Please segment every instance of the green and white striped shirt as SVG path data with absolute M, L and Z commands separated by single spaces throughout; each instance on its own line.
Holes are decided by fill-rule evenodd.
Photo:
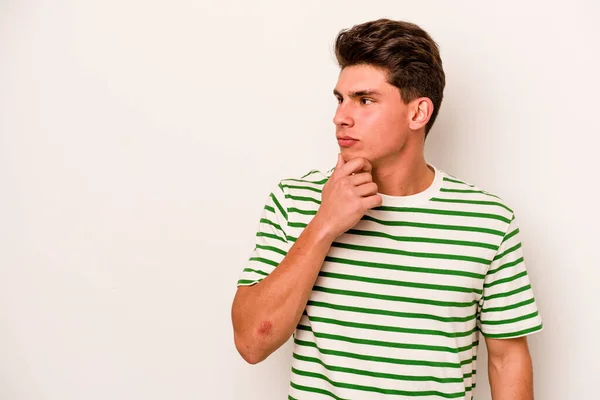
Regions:
M 354 227 L 336 239 L 327 255 L 294 335 L 293 359 L 288 399 L 379 399 L 383 398 L 456 399 L 472 399 L 476 378 L 476 363 L 480 332 L 489 338 L 511 338 L 530 334 L 542 330 L 542 325 L 524 262 L 519 230 L 512 210 L 498 197 L 455 178 L 432 166 L 435 170 L 434 182 L 424 192 L 409 196 L 383 196 L 382 206 L 369 210 Z M 322 188 L 332 173 L 332 169 L 326 172 L 314 170 L 301 178 L 282 180 L 269 195 L 261 217 L 255 246 L 248 264 L 241 274 L 238 285 L 254 285 L 277 267 L 319 208 Z

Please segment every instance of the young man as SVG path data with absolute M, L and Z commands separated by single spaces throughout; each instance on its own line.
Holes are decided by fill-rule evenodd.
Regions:
M 294 351 L 288 399 L 378 399 L 382 398 L 473 399 L 479 332 L 484 335 L 489 356 L 489 376 L 494 400 L 532 400 L 532 365 L 525 336 L 543 329 L 524 262 L 519 231 L 513 212 L 500 198 L 451 176 L 424 160 L 424 141 L 440 109 L 445 81 L 438 47 L 428 34 L 414 24 L 383 19 L 355 26 L 338 34 L 334 48 L 341 71 L 334 93 L 339 103 L 334 119 L 340 150 L 336 166 L 328 171 L 313 170 L 301 178 L 282 180 L 271 192 L 261 218 L 255 248 L 247 266 L 242 272 L 231 311 L 236 347 L 247 363 L 259 363 L 294 335 Z

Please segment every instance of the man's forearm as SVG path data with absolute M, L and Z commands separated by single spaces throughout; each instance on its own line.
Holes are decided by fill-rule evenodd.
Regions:
M 492 400 L 533 400 L 533 371 L 531 359 L 529 352 L 519 352 L 521 353 L 511 354 L 504 357 L 490 357 L 488 364 L 489 379 L 491 388 Z
M 273 272 L 257 285 L 238 289 L 232 308 L 232 315 L 235 343 L 238 350 L 245 360 L 253 364 L 263 360 L 288 340 L 295 328 L 306 306 L 308 298 L 326 255 L 334 239 L 316 218 L 304 230 L 283 261 Z

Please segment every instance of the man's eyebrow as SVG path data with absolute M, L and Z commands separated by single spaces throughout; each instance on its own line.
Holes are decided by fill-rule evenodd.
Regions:
M 355 98 L 365 96 L 379 96 L 382 94 L 375 90 L 360 90 L 358 91 L 350 92 L 349 95 L 350 98 Z M 340 92 L 336 89 L 335 90 L 334 88 L 333 93 L 336 97 L 343 97 Z

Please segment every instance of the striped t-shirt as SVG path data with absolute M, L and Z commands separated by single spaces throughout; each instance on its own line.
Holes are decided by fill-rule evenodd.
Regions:
M 411 196 L 383 196 L 383 205 L 369 210 L 354 227 L 335 239 L 326 257 L 294 335 L 293 358 L 288 399 L 379 399 L 383 398 L 456 399 L 472 399 L 476 378 L 476 363 L 480 332 L 489 338 L 513 338 L 542 330 L 542 324 L 525 266 L 519 230 L 512 210 L 498 197 L 460 180 L 432 166 L 435 170 L 435 179 L 427 190 Z M 332 173 L 333 169 L 326 172 L 314 170 L 301 178 L 282 180 L 269 195 L 261 217 L 254 249 L 237 285 L 253 285 L 260 281 L 277 267 L 319 208 L 322 188 Z

